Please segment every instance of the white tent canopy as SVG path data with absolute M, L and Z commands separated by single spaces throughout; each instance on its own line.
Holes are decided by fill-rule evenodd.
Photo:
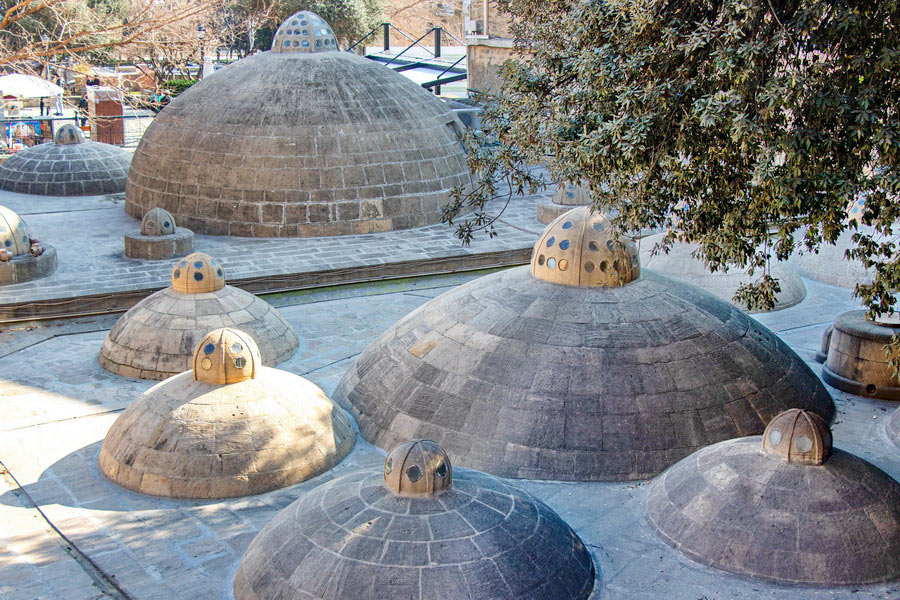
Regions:
M 9 74 L 11 75 L 0 76 L 0 91 L 5 96 L 9 95 L 24 98 L 36 98 L 57 96 L 63 94 L 64 90 L 60 87 L 46 80 L 35 76 L 20 74 Z

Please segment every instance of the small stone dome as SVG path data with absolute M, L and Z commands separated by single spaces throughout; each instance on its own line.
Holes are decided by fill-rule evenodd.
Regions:
M 819 415 L 810 411 L 798 409 L 791 409 L 781 413 L 771 420 L 763 435 L 762 449 L 791 463 L 805 465 L 820 465 L 831 455 L 832 437 L 829 427 Z
M 0 249 L 7 251 L 13 256 L 29 255 L 31 244 L 31 234 L 29 229 L 25 222 L 18 214 L 4 206 L 0 206 Z
M 260 365 L 255 341 L 245 333 L 231 329 L 220 329 L 207 334 L 197 349 L 196 367 L 155 385 L 130 404 L 109 429 L 101 448 L 99 460 L 102 473 L 125 488 L 148 494 L 184 498 L 221 498 L 257 494 L 297 483 L 331 468 L 348 454 L 355 443 L 355 433 L 347 415 L 333 404 L 319 387 L 300 376 Z M 209 369 L 204 368 L 203 361 L 209 361 Z
M 84 143 L 85 140 L 81 130 L 72 124 L 65 124 L 59 127 L 54 135 L 54 143 L 60 145 L 68 145 Z
M 210 330 L 226 327 L 245 332 L 256 341 L 263 365 L 272 366 L 286 360 L 297 348 L 299 341 L 293 329 L 268 302 L 242 289 L 225 284 L 224 270 L 219 261 L 200 251 L 178 260 L 172 271 L 172 286 L 156 292 L 129 309 L 114 325 L 101 346 L 99 361 L 102 367 L 118 375 L 147 379 L 164 379 L 191 369 L 195 359 L 195 349 Z
M 640 277 L 640 265 L 637 248 L 630 238 L 617 239 L 607 217 L 594 210 L 590 205 L 571 210 L 557 218 L 546 228 L 534 247 L 531 264 L 532 276 L 549 282 L 577 286 L 622 286 Z
M 171 235 L 176 233 L 176 223 L 174 217 L 167 211 L 161 208 L 157 207 L 147 212 L 142 219 L 140 234 L 146 236 L 156 236 Z
M 254 340 L 244 332 L 228 328 L 222 328 L 210 332 L 198 345 L 194 353 L 193 366 L 195 380 L 215 385 L 223 385 L 236 383 L 255 377 L 258 369 L 262 366 L 258 348 Z
M 704 261 L 694 255 L 699 245 L 676 240 L 667 251 L 660 251 L 654 255 L 654 249 L 665 239 L 666 233 L 655 233 L 640 239 L 640 259 L 642 268 L 654 271 L 697 286 L 725 301 L 733 304 L 750 313 L 766 312 L 759 309 L 747 311 L 746 307 L 734 301 L 737 290 L 742 285 L 758 281 L 761 272 L 757 269 L 752 276 L 748 272 L 748 268 L 732 267 L 725 271 L 711 272 Z M 779 281 L 780 290 L 775 296 L 775 304 L 772 310 L 780 310 L 799 304 L 806 296 L 807 290 L 802 278 L 792 266 L 785 262 L 772 261 L 769 273 Z
M 865 310 L 852 310 L 840 314 L 835 318 L 833 326 L 823 336 L 823 351 L 819 354 L 824 355 L 825 363 L 822 370 L 822 377 L 825 382 L 839 389 L 853 394 L 890 400 L 900 400 L 900 388 L 890 363 L 892 357 L 885 354 L 884 349 L 898 331 L 898 327 L 890 323 L 880 323 L 870 320 Z
M 559 185 L 553 197 L 553 203 L 566 206 L 575 206 L 590 205 L 592 202 L 592 197 L 590 189 L 586 186 L 579 183 L 566 182 Z
M 178 261 L 172 269 L 171 281 L 173 290 L 186 294 L 196 294 L 214 292 L 221 289 L 225 286 L 225 276 L 223 267 L 217 260 L 202 252 L 195 252 Z
M 159 206 L 173 213 L 179 225 L 200 234 L 258 237 L 312 237 L 374 233 L 414 228 L 441 222 L 443 208 L 455 187 L 472 183 L 462 139 L 464 127 L 449 105 L 400 73 L 354 53 L 336 51 L 330 28 L 314 14 L 303 12 L 287 20 L 278 31 L 273 50 L 253 54 L 204 79 L 173 99 L 155 118 L 139 141 L 128 176 L 125 211 L 138 220 L 151 208 Z
M 359 600 L 427 600 L 444 599 L 545 600 L 586 600 L 594 587 L 596 571 L 590 554 L 576 533 L 552 509 L 526 491 L 497 478 L 461 468 L 453 473 L 453 482 L 438 494 L 395 495 L 378 470 L 361 470 L 327 482 L 306 493 L 275 516 L 251 542 L 240 563 L 234 581 L 235 600 L 295 600 L 303 598 L 353 598 Z M 404 443 L 388 456 L 411 467 L 438 466 L 447 457 L 435 442 Z M 427 462 L 412 466 L 405 460 L 418 452 Z
M 335 36 L 330 26 L 319 16 L 309 11 L 300 11 L 287 19 L 279 28 L 274 37 L 271 50 L 280 53 L 308 53 L 340 50 Z
M 703 448 L 670 467 L 651 484 L 646 506 L 649 521 L 663 541 L 698 562 L 749 577 L 795 584 L 823 586 L 860 585 L 900 579 L 900 484 L 883 471 L 855 455 L 830 447 L 831 435 L 823 421 L 803 411 L 789 411 L 776 416 L 763 435 L 725 441 Z
M 388 453 L 384 466 L 384 477 L 387 488 L 396 495 L 405 497 L 434 496 L 450 488 L 452 481 L 452 468 L 449 457 L 437 443 L 430 440 L 414 440 L 398 445 Z
M 79 130 L 70 123 L 59 128 L 54 135 L 54 143 L 41 144 L 27 148 L 15 153 L 0 164 L 0 189 L 27 194 L 59 196 L 98 195 L 125 192 L 125 183 L 132 156 L 130 152 L 114 145 L 84 140 Z

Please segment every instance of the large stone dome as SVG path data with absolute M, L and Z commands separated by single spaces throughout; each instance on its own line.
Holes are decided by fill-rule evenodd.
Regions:
M 21 193 L 56 196 L 95 195 L 124 192 L 126 176 L 131 160 L 131 154 L 119 147 L 99 142 L 85 141 L 80 131 L 71 124 L 65 124 L 56 132 L 53 143 L 37 145 L 17 152 L 0 164 L 0 189 Z
M 722 442 L 696 452 L 675 465 L 654 480 L 646 503 L 649 521 L 663 540 L 698 562 L 743 575 L 786 583 L 829 586 L 873 583 L 900 579 L 900 484 L 878 468 L 856 456 L 831 447 L 831 437 L 826 424 L 816 416 L 796 412 L 773 419 L 762 439 L 758 436 Z
M 221 328 L 206 335 L 194 350 L 193 368 L 153 387 L 128 406 L 109 429 L 100 451 L 100 468 L 107 477 L 129 489 L 147 494 L 188 498 L 220 498 L 255 494 L 297 483 L 332 467 L 351 451 L 356 436 L 348 417 L 312 382 L 290 373 L 262 366 L 254 339 L 242 331 Z
M 591 556 L 578 536 L 553 510 L 527 492 L 494 477 L 474 471 L 453 468 L 452 476 L 448 457 L 432 442 L 417 440 L 390 452 L 383 472 L 360 471 L 322 484 L 281 511 L 251 542 L 235 575 L 235 600 L 299 600 L 309 598 L 353 598 L 359 600 L 427 599 L 576 600 L 588 598 L 594 584 L 595 572 Z M 401 494 L 401 479 L 409 479 L 411 474 L 419 494 Z M 421 486 L 421 482 L 433 479 L 443 481 L 437 486 Z M 417 449 L 425 452 L 411 456 Z
M 250 56 L 199 82 L 173 100 L 147 129 L 138 147 L 127 180 L 126 211 L 138 219 L 148 210 L 159 205 L 173 214 L 180 224 L 198 233 L 261 237 L 320 236 L 375 232 L 414 227 L 440 222 L 440 207 L 453 186 L 471 182 L 460 139 L 462 125 L 446 105 L 414 82 L 375 62 L 351 53 L 337 51 L 323 21 L 313 30 L 315 15 L 303 12 L 288 19 L 277 32 L 274 50 Z
M 264 365 L 275 365 L 289 358 L 297 348 L 299 341 L 292 328 L 269 303 L 246 291 L 225 284 L 225 270 L 217 260 L 200 251 L 176 261 L 172 271 L 172 285 L 147 297 L 126 312 L 115 324 L 102 344 L 99 356 L 100 365 L 107 370 L 122 376 L 159 380 L 176 375 L 191 368 L 193 351 L 200 339 L 210 330 L 223 327 L 235 327 L 247 332 L 257 341 Z
M 413 436 L 438 440 L 461 465 L 511 477 L 574 480 L 616 480 L 649 478 L 694 450 L 717 441 L 761 432 L 771 417 L 788 407 L 810 408 L 830 421 L 835 410 L 828 392 L 802 359 L 768 329 L 741 311 L 698 288 L 639 268 L 634 243 L 611 236 L 606 219 L 584 207 L 566 213 L 551 224 L 534 249 L 532 266 L 511 269 L 477 279 L 431 300 L 392 326 L 355 361 L 338 386 L 333 398 L 353 412 L 364 438 L 385 449 Z

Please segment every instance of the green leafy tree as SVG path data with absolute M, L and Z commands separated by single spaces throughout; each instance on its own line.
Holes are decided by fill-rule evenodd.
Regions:
M 590 185 L 598 209 L 614 212 L 621 231 L 655 226 L 669 229 L 663 247 L 678 239 L 698 244 L 698 255 L 713 271 L 731 266 L 751 267 L 760 279 L 738 291 L 738 299 L 751 307 L 772 307 L 779 283 L 767 271 L 772 261 L 787 259 L 798 247 L 809 253 L 851 227 L 855 246 L 847 255 L 876 270 L 875 283 L 858 286 L 857 292 L 873 314 L 889 311 L 900 283 L 896 228 L 900 213 L 898 102 L 900 98 L 900 5 L 894 0 L 501 0 L 497 3 L 511 17 L 519 58 L 504 66 L 502 86 L 485 111 L 483 133 L 470 138 L 470 164 L 481 178 L 473 190 L 458 193 L 444 215 L 465 242 L 480 230 L 494 233 L 484 205 L 505 181 L 513 192 L 537 189 L 542 183 L 526 165 L 545 164 L 553 180 L 583 181 Z M 863 197 L 866 203 L 861 223 L 844 221 L 848 205 Z M 453 215 L 468 205 L 475 213 L 457 222 Z

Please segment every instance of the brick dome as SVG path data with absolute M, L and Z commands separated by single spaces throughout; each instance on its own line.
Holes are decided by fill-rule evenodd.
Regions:
M 175 216 L 179 224 L 198 233 L 258 237 L 304 237 L 376 232 L 416 227 L 441 221 L 440 207 L 453 187 L 471 182 L 460 138 L 463 125 L 443 102 L 401 74 L 355 54 L 330 50 L 332 43 L 316 52 L 269 51 L 250 56 L 199 82 L 173 100 L 156 118 L 141 139 L 128 175 L 125 210 L 136 219 L 155 206 L 163 207 Z M 329 38 L 303 36 L 299 17 L 294 16 L 281 27 L 275 41 L 305 41 Z M 301 33 L 286 34 L 296 19 Z

